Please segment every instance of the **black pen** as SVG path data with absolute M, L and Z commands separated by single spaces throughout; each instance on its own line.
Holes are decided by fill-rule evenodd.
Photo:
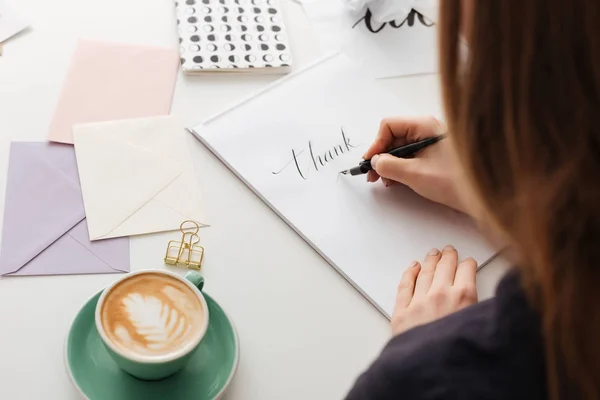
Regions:
M 408 158 L 412 157 L 425 148 L 438 142 L 446 137 L 446 133 L 441 135 L 432 137 L 412 143 L 398 147 L 385 153 L 400 158 Z M 353 176 L 358 175 L 365 174 L 372 169 L 371 160 L 364 160 L 359 163 L 359 165 L 350 169 L 339 172 L 345 175 L 349 174 Z

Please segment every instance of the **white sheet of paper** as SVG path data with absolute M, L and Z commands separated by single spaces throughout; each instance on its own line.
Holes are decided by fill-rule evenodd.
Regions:
M 28 24 L 25 19 L 15 12 L 9 5 L 9 4 L 2 0 L 0 0 L 0 43 L 15 35 L 24 29 L 28 26 Z
M 181 223 L 185 220 L 192 220 L 205 225 L 201 194 L 193 173 L 193 161 L 189 152 L 188 136 L 179 120 L 172 116 L 154 117 L 75 125 L 73 129 L 74 142 L 90 240 L 95 240 L 179 229 Z
M 344 5 L 341 0 L 321 0 L 302 4 L 306 13 L 312 22 L 324 49 L 328 51 L 342 51 L 352 58 L 354 62 L 362 66 L 373 76 L 377 78 L 383 78 L 406 75 L 433 73 L 438 71 L 437 50 L 437 30 L 431 21 L 416 12 L 412 12 L 404 19 L 390 22 L 383 24 L 375 22 L 369 14 L 353 15 Z
M 360 72 L 346 56 L 342 54 L 331 56 L 308 68 L 278 81 L 260 94 L 190 130 L 283 219 L 381 311 L 389 317 L 393 309 L 397 285 L 404 270 L 414 259 L 422 259 L 431 248 L 453 243 L 462 257 L 472 256 L 481 263 L 494 254 L 469 218 L 448 208 L 424 200 L 407 188 L 399 186 L 387 188 L 380 184 L 367 184 L 364 177 L 339 176 L 338 172 L 356 165 L 376 134 L 380 121 L 383 117 L 411 113 L 410 108 Z

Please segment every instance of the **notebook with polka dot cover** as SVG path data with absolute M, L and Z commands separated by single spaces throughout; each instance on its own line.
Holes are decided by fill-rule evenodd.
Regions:
M 245 72 L 282 74 L 291 71 L 292 60 L 287 34 L 278 0 L 176 0 L 175 3 L 182 69 L 185 73 L 194 74 L 226 72 Z

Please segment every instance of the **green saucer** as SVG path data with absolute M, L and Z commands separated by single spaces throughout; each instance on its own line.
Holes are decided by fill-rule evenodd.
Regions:
M 68 372 L 74 385 L 83 396 L 91 400 L 151 400 L 156 399 L 185 400 L 191 399 L 199 400 L 220 398 L 230 383 L 236 371 L 239 359 L 239 343 L 236 331 L 232 322 L 220 306 L 208 295 L 204 293 L 208 306 L 210 318 L 208 330 L 199 347 L 186 367 L 175 375 L 160 381 L 151 382 L 139 380 L 122 371 L 109 356 L 95 327 L 94 313 L 100 292 L 89 300 L 78 313 L 70 329 L 65 346 L 65 361 Z

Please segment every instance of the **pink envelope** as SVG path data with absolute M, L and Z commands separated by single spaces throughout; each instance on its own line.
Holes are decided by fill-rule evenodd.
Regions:
M 48 137 L 50 141 L 73 144 L 72 126 L 76 124 L 161 115 L 169 114 L 179 65 L 178 49 L 98 42 L 87 40 L 80 40 L 72 60 L 66 79 L 51 125 Z
M 90 243 L 79 181 L 74 150 L 73 146 L 34 142 L 12 142 L 10 153 L 2 241 L 0 253 L 0 275 L 41 275 L 107 273 L 128 272 L 130 268 L 129 245 L 129 238 L 112 239 Z

